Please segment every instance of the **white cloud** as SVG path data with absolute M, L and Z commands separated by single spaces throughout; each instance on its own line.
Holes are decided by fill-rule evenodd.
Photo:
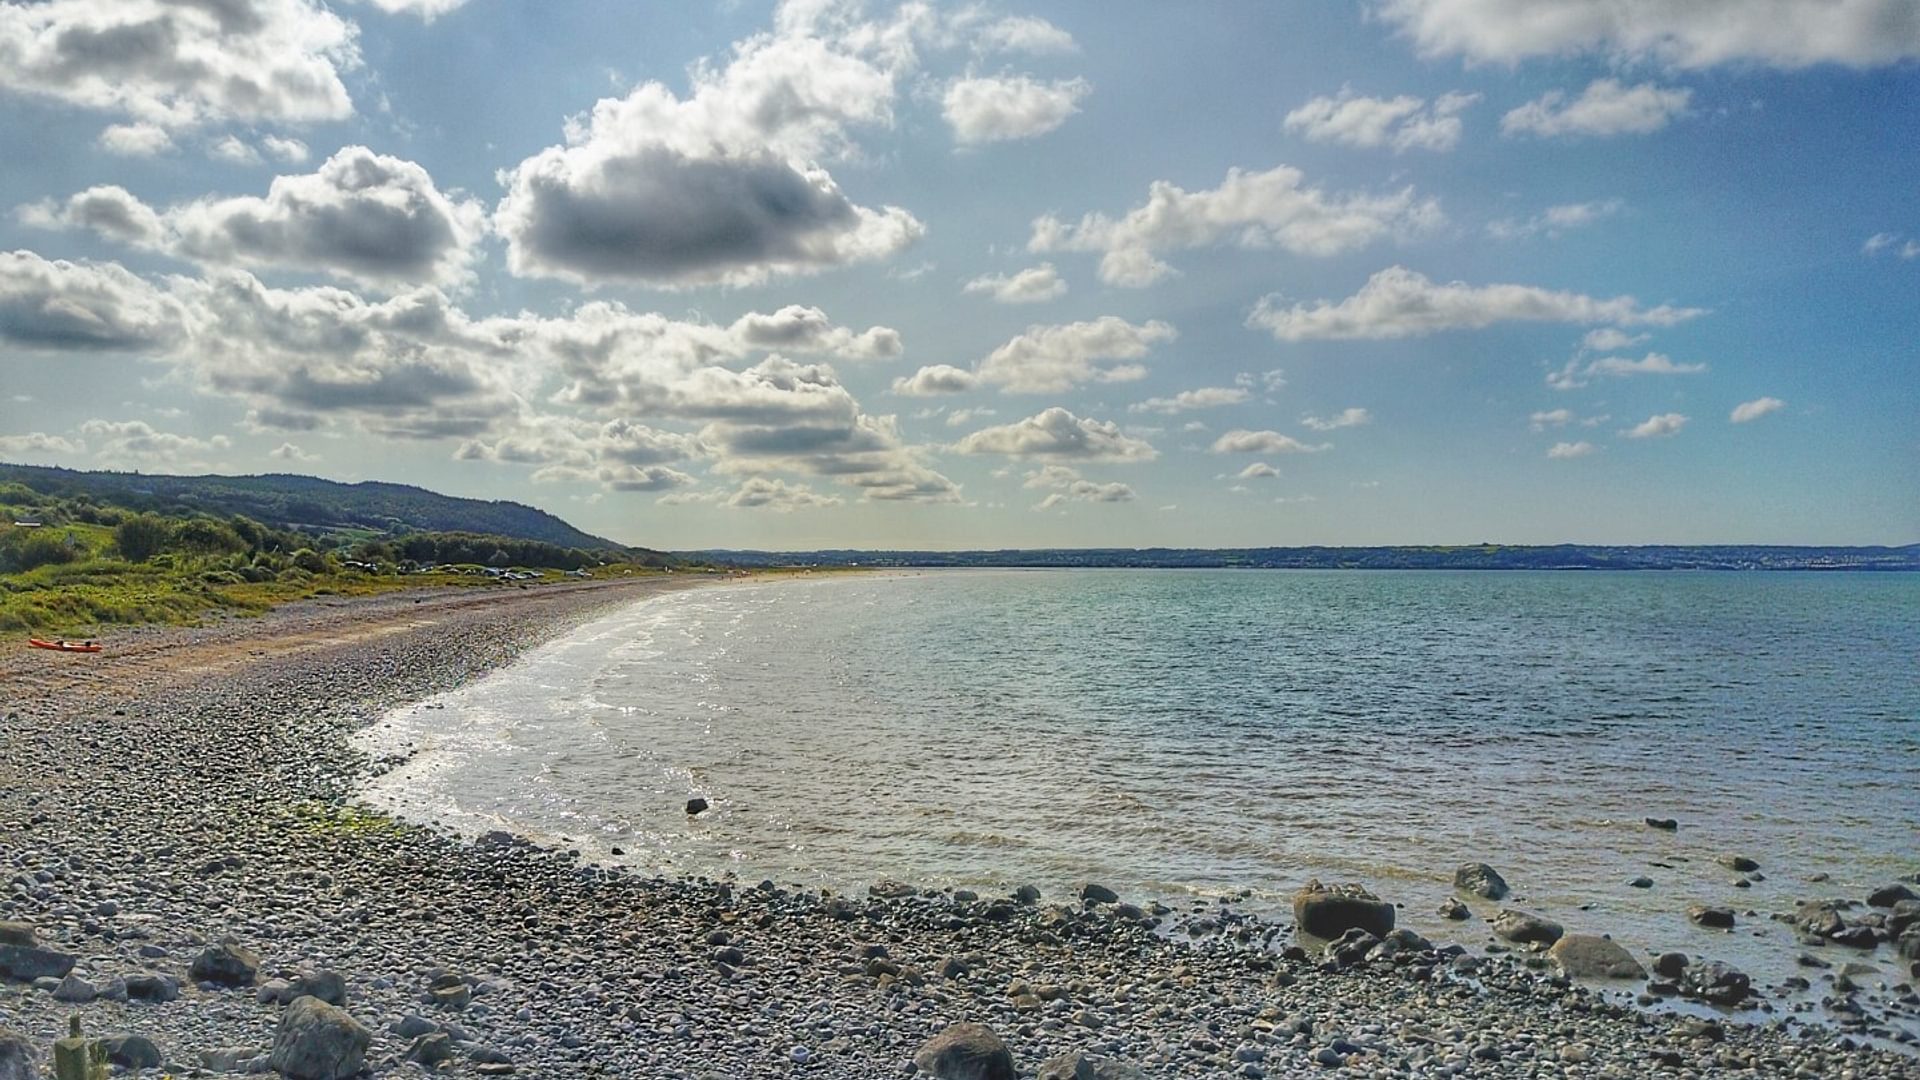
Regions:
M 1473 287 L 1460 282 L 1437 284 L 1418 272 L 1397 265 L 1375 273 L 1355 295 L 1340 301 L 1281 307 L 1281 298 L 1274 294 L 1261 299 L 1247 321 L 1248 326 L 1268 330 L 1279 341 L 1328 339 L 1395 339 L 1458 329 L 1478 329 L 1501 322 L 1518 321 L 1669 326 L 1703 314 L 1704 310 L 1666 306 L 1644 308 L 1630 295 L 1601 300 L 1581 294 L 1510 283 Z
M 944 364 L 924 366 L 910 376 L 895 378 L 891 388 L 893 393 L 904 396 L 922 397 L 965 392 L 977 386 L 979 381 L 971 371 Z
M 1044 82 L 1025 75 L 989 77 L 974 76 L 957 79 L 950 83 L 943 97 L 943 114 L 959 142 L 968 145 L 1032 138 L 1054 130 L 1079 110 L 1079 103 L 1091 90 L 1090 84 L 1079 78 Z
M 313 454 L 290 442 L 283 442 L 279 446 L 268 452 L 268 457 L 277 460 L 305 463 L 319 460 L 318 455 Z
M 904 351 L 900 335 L 890 327 L 875 326 L 856 334 L 850 328 L 834 325 L 822 309 L 794 304 L 769 314 L 750 313 L 740 316 L 727 330 L 742 350 L 761 349 L 814 354 L 826 353 L 847 360 L 880 360 L 896 358 Z
M 1786 404 L 1783 400 L 1768 396 L 1741 403 L 1732 410 L 1730 417 L 1731 423 L 1747 423 L 1761 418 L 1784 408 Z
M 1405 94 L 1388 99 L 1356 96 L 1350 88 L 1343 88 L 1337 96 L 1315 98 L 1286 114 L 1283 127 L 1310 140 L 1373 148 L 1390 146 L 1395 152 L 1418 148 L 1444 152 L 1455 148 L 1461 136 L 1463 124 L 1457 114 L 1482 99 L 1480 94 L 1446 93 L 1429 104 L 1425 99 Z
M 735 509 L 763 509 L 786 514 L 801 509 L 821 508 L 841 505 L 843 501 L 839 496 L 826 496 L 815 494 L 808 485 L 789 485 L 783 480 L 760 477 L 749 477 L 722 504 Z
M 1560 390 L 1582 388 L 1596 377 L 1628 377 L 1642 375 L 1680 375 L 1705 373 L 1709 367 L 1703 363 L 1677 363 L 1664 354 L 1650 352 L 1637 361 L 1620 357 L 1603 357 L 1588 361 L 1583 365 L 1579 359 L 1571 360 L 1559 370 L 1548 374 L 1546 381 L 1550 387 Z
M 182 327 L 181 309 L 167 294 L 116 264 L 47 260 L 32 251 L 0 252 L 0 341 L 31 351 L 138 351 L 163 349 L 179 337 Z
M 1281 475 L 1279 470 L 1264 462 L 1255 462 L 1248 465 L 1237 474 L 1237 478 L 1242 480 L 1255 479 L 1272 479 L 1277 478 Z
M 1144 376 L 1145 368 L 1138 364 L 1113 362 L 1143 358 L 1155 343 L 1173 340 L 1177 335 L 1173 327 L 1157 320 L 1136 325 L 1114 316 L 1103 316 L 1096 319 L 1060 325 L 1035 325 L 996 349 L 978 364 L 977 374 L 980 381 L 1000 386 L 1007 393 L 1055 393 L 1089 381 L 1112 382 L 1131 381 Z
M 412 15 L 430 23 L 440 16 L 464 6 L 467 0 L 359 0 L 359 2 L 369 3 L 387 13 Z
M 1556 442 L 1545 454 L 1550 459 L 1570 459 L 1586 456 L 1596 452 L 1597 448 L 1593 443 L 1587 441 L 1569 442 Z
M 950 427 L 960 427 L 976 420 L 987 418 L 997 415 L 997 410 L 990 408 L 977 408 L 969 408 L 955 409 L 945 418 L 945 424 Z
M 1191 193 L 1165 180 L 1151 183 L 1146 202 L 1117 220 L 1094 212 L 1072 225 L 1050 215 L 1035 220 L 1028 246 L 1033 252 L 1076 251 L 1101 253 L 1100 278 L 1108 284 L 1143 288 L 1174 272 L 1158 255 L 1228 242 L 1244 248 L 1276 248 L 1296 255 L 1329 256 L 1359 249 L 1390 235 L 1425 232 L 1445 221 L 1434 199 L 1417 199 L 1411 188 L 1380 195 L 1336 195 L 1305 185 L 1300 170 L 1283 165 L 1259 174 L 1231 168 L 1220 187 Z
M 1622 432 L 1626 438 L 1640 439 L 1672 436 L 1678 433 L 1690 419 L 1680 413 L 1667 413 L 1653 416 L 1632 428 Z
M 1322 432 L 1369 424 L 1372 418 L 1367 408 L 1349 407 L 1333 417 L 1321 418 L 1307 416 L 1302 419 L 1302 424 L 1312 430 Z
M 1172 414 L 1209 408 L 1229 406 L 1246 402 L 1252 396 L 1246 387 L 1205 387 L 1179 392 L 1171 397 L 1155 397 L 1129 406 L 1129 412 Z
M 1077 52 L 1077 46 L 1070 34 L 1042 18 L 1030 16 L 1006 16 L 985 23 L 973 31 L 976 48 L 991 52 L 1018 52 L 1039 55 L 1057 55 Z M 966 20 L 970 13 L 963 10 L 956 18 Z
M 1618 198 L 1552 206 L 1540 213 L 1524 219 L 1501 219 L 1489 223 L 1487 228 L 1490 235 L 1497 239 L 1505 240 L 1526 239 L 1540 234 L 1553 238 L 1569 230 L 1588 226 L 1618 213 L 1624 206 L 1624 202 Z
M 258 151 L 249 144 L 233 135 L 227 135 L 209 146 L 207 152 L 211 158 L 233 164 L 245 166 L 259 165 L 263 160 Z
M 40 204 L 26 209 L 31 224 L 86 228 L 114 240 L 208 266 L 235 266 L 326 272 L 340 278 L 377 287 L 432 283 L 451 286 L 467 279 L 485 233 L 485 211 L 475 200 L 459 201 L 439 191 L 424 167 L 351 145 L 340 150 L 313 173 L 275 177 L 265 197 L 209 198 L 155 211 L 119 186 L 100 186 L 74 195 L 61 207 Z
M 1550 427 L 1562 427 L 1573 421 L 1574 415 L 1572 411 L 1566 408 L 1532 412 L 1529 418 L 1530 429 L 1535 432 L 1541 432 Z
M 97 138 L 98 145 L 108 153 L 124 157 L 150 157 L 173 150 L 175 145 L 166 129 L 151 123 L 114 124 L 104 129 Z
M 344 119 L 354 111 L 340 74 L 359 65 L 355 26 L 312 0 L 177 3 L 164 0 L 51 0 L 41 3 L 0 3 L 0 88 L 130 117 L 143 124 L 168 129 L 227 120 L 300 123 Z M 124 134 L 110 138 L 109 144 L 136 145 Z
M 1909 0 L 1687 0 L 1673 3 L 1632 0 L 1557 0 L 1547 9 L 1532 0 L 1385 0 L 1378 9 L 1428 56 L 1457 55 L 1472 61 L 1510 64 L 1527 59 L 1594 53 L 1622 61 L 1651 60 L 1687 69 L 1749 61 L 1790 70 L 1828 62 L 1862 69 L 1920 57 L 1920 19 Z
M 1044 512 L 1069 502 L 1114 503 L 1134 501 L 1136 493 L 1130 485 L 1117 482 L 1102 483 L 1086 480 L 1077 470 L 1061 465 L 1046 465 L 1039 469 L 1028 472 L 1022 487 L 1029 489 L 1046 490 L 1050 492 L 1032 508 L 1036 511 Z
M 52 456 L 69 456 L 83 452 L 86 447 L 83 441 L 38 431 L 20 434 L 0 435 L 0 454 L 12 458 L 23 456 L 45 457 Z
M 1065 408 L 1056 406 L 1021 421 L 977 431 L 963 438 L 954 448 L 959 452 L 969 454 L 999 454 L 1013 457 L 1071 459 L 1091 461 L 1111 461 L 1152 460 L 1159 453 L 1145 441 L 1123 434 L 1115 423 L 1079 418 Z
M 1604 327 L 1589 331 L 1583 336 L 1581 346 L 1586 351 L 1616 351 L 1645 343 L 1651 336 L 1646 334 L 1629 334 L 1616 328 Z
M 142 420 L 114 421 L 93 419 L 80 424 L 78 431 L 97 447 L 94 457 L 105 462 L 122 465 L 148 464 L 177 467 L 206 464 L 205 455 L 230 449 L 232 441 L 222 434 L 206 439 L 157 430 Z
M 1057 298 L 1069 291 L 1066 282 L 1059 277 L 1052 263 L 1048 262 L 1035 267 L 1023 269 L 1013 275 L 989 274 L 972 279 L 964 285 L 963 291 L 970 294 L 984 293 L 1001 303 L 1014 304 L 1046 302 Z
M 282 137 L 269 134 L 263 137 L 262 145 L 266 152 L 280 162 L 291 164 L 303 164 L 309 159 L 310 153 L 308 145 L 300 139 L 288 137 Z
M 852 128 L 891 126 L 896 77 L 913 59 L 911 38 L 876 24 L 845 24 L 842 11 L 791 4 L 780 10 L 777 29 L 739 42 L 725 65 L 696 64 L 685 99 L 658 82 L 643 83 L 623 98 L 601 99 L 587 116 L 568 121 L 565 144 L 549 147 L 501 174 L 508 191 L 495 212 L 495 226 L 508 242 L 508 266 L 517 275 L 559 278 L 583 284 L 618 281 L 673 287 L 718 283 L 740 285 L 889 257 L 918 239 L 924 228 L 905 208 L 856 206 L 819 162 L 850 150 Z
M 1330 449 L 1330 444 L 1309 445 L 1283 434 L 1270 430 L 1257 431 L 1242 429 L 1233 429 L 1219 436 L 1209 449 L 1214 454 L 1238 453 L 1282 454 L 1287 453 L 1315 453 Z
M 1870 257 L 1877 256 L 1881 251 L 1891 250 L 1901 259 L 1910 260 L 1920 257 L 1920 240 L 1906 239 L 1899 234 L 1891 232 L 1881 232 L 1869 237 L 1862 245 L 1862 253 Z
M 1507 113 L 1502 120 L 1502 133 L 1509 136 L 1529 134 L 1545 138 L 1590 136 L 1602 137 L 1626 134 L 1647 134 L 1660 130 L 1688 111 L 1692 95 L 1691 89 L 1661 87 L 1651 82 L 1628 86 L 1608 77 L 1593 81 L 1579 97 L 1569 100 L 1563 91 L 1554 90 Z

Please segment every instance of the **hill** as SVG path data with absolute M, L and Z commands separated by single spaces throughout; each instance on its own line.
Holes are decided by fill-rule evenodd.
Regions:
M 183 476 L 75 470 L 51 467 L 0 464 L 0 482 L 16 481 L 48 494 L 63 497 L 86 495 L 98 501 L 137 510 L 164 513 L 198 510 L 221 516 L 239 514 L 273 526 L 328 533 L 355 532 L 394 534 L 417 532 L 457 532 L 509 537 L 580 549 L 624 549 L 624 545 L 585 532 L 550 513 L 516 502 L 459 498 L 408 485 L 373 481 L 346 483 L 293 474 Z

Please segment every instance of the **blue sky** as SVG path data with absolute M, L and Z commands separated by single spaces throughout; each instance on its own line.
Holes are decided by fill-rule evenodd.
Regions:
M 0 460 L 153 471 L 300 472 L 533 502 L 605 535 L 658 547 L 915 547 L 1475 542 L 1910 542 L 1920 537 L 1920 189 L 1920 9 L 1905 1 L 1382 0 L 1371 4 L 626 3 L 481 0 L 51 0 L 0 6 Z

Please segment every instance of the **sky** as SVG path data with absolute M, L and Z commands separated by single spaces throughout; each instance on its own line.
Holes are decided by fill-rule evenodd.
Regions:
M 1914 543 L 1920 526 L 1920 5 L 1903 0 L 1381 0 L 1364 3 L 1210 3 L 498 0 L 0 0 L 0 461 L 161 472 L 292 472 L 528 502 L 616 540 L 658 548 L 917 548 L 1462 543 Z

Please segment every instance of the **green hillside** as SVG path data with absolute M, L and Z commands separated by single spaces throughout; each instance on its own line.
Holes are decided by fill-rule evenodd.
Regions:
M 244 476 L 183 476 L 74 470 L 50 467 L 0 464 L 0 482 L 15 481 L 47 494 L 62 497 L 84 495 L 104 503 L 135 510 L 171 514 L 202 512 L 219 516 L 240 515 L 277 527 L 324 533 L 356 532 L 399 535 L 415 532 L 457 532 L 509 537 L 580 549 L 621 549 L 625 546 L 582 531 L 550 513 L 517 502 L 458 498 L 407 485 L 370 481 L 350 484 L 291 474 Z

